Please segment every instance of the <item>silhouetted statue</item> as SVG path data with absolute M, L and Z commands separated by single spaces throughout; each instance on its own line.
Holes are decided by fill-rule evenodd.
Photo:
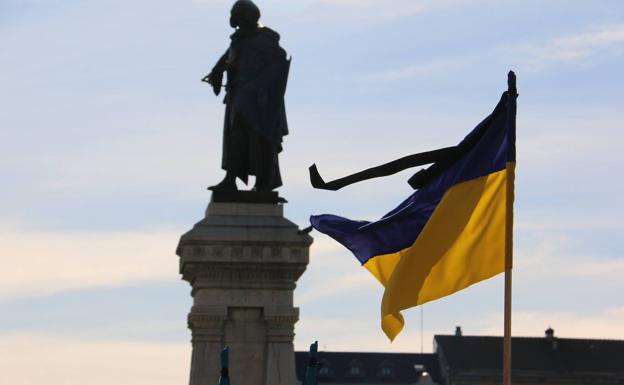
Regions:
M 254 191 L 270 191 L 282 185 L 277 155 L 282 151 L 282 137 L 288 134 L 284 97 L 290 61 L 286 57 L 286 53 L 279 45 L 280 34 L 268 28 L 259 26 L 260 10 L 251 0 L 237 0 L 231 10 L 230 25 L 237 30 L 232 34 L 230 47 L 218 61 L 210 73 L 203 79 L 212 85 L 215 95 L 219 94 L 222 86 L 223 72 L 227 73 L 226 95 L 224 101 L 226 105 L 224 125 L 222 167 L 226 172 L 225 178 L 218 184 L 208 189 L 221 192 L 236 191 L 236 176 L 247 184 L 249 175 L 256 176 Z

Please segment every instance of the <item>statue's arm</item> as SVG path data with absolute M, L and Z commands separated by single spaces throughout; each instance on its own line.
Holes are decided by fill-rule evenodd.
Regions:
M 222 86 L 223 74 L 227 68 L 227 62 L 228 54 L 229 50 L 222 55 L 213 68 L 210 73 L 203 78 L 202 77 L 202 81 L 207 82 L 212 85 L 215 95 L 219 94 Z

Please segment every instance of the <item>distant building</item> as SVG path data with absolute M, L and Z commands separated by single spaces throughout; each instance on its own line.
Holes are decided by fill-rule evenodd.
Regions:
M 384 384 L 413 384 L 424 381 L 429 384 L 433 383 L 442 383 L 438 363 L 438 358 L 436 354 L 393 353 L 332 352 L 319 351 L 319 358 L 320 367 L 318 374 L 319 384 L 359 384 L 363 385 Z M 301 382 L 308 360 L 308 352 L 296 352 L 297 377 Z
M 435 353 L 425 354 L 399 353 L 319 352 L 319 384 L 343 384 L 378 385 L 411 384 L 468 385 L 500 385 L 502 380 L 502 337 L 463 336 L 459 328 L 454 335 L 435 335 L 434 340 Z M 624 340 L 571 339 L 554 337 L 554 330 L 548 328 L 545 337 L 514 337 L 512 343 L 512 382 L 516 384 L 537 385 L 601 385 L 624 384 Z M 296 352 L 297 377 L 301 380 L 307 363 L 307 352 Z

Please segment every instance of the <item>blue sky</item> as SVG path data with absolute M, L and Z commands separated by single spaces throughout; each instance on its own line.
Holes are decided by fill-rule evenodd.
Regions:
M 222 104 L 200 80 L 228 45 L 230 1 L 0 0 L 0 176 L 4 182 L 0 194 L 0 383 L 21 384 L 44 382 L 52 385 L 85 383 L 168 384 L 187 381 L 191 344 L 184 320 L 191 304 L 188 284 L 180 280 L 175 253 L 178 237 L 199 220 L 210 196 L 204 188 L 220 179 Z M 306 169 L 314 161 L 328 179 L 416 152 L 455 144 L 492 110 L 505 86 L 507 70 L 516 70 L 519 90 L 514 293 L 514 335 L 539 336 L 550 325 L 560 337 L 624 338 L 622 214 L 624 185 L 618 176 L 624 164 L 619 154 L 624 143 L 621 123 L 624 52 L 624 4 L 618 1 L 571 1 L 411 0 L 259 0 L 264 24 L 282 33 L 282 43 L 294 59 L 286 102 L 291 130 L 281 157 L 287 217 L 304 227 L 310 214 L 329 212 L 370 221 L 384 214 L 409 193 L 408 172 L 329 193 L 309 188 Z M 315 338 L 326 350 L 421 351 L 420 310 L 408 310 L 406 330 L 390 345 L 378 326 L 381 288 L 347 251 L 316 232 L 309 268 L 300 281 L 294 298 L 302 313 L 296 328 L 296 348 L 303 349 Z M 424 349 L 430 352 L 432 336 L 462 326 L 466 334 L 502 334 L 502 277 L 497 277 L 424 307 Z

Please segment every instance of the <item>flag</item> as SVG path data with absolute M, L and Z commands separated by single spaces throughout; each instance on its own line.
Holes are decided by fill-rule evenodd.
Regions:
M 510 71 L 509 90 L 503 94 L 493 112 L 470 132 L 459 144 L 451 157 L 435 163 L 412 177 L 410 184 L 420 187 L 397 207 L 375 222 L 357 221 L 333 215 L 310 216 L 313 228 L 330 236 L 350 250 L 360 262 L 385 287 L 381 308 L 381 327 L 391 341 L 403 329 L 404 321 L 401 311 L 451 294 L 502 272 L 511 267 L 515 155 L 515 125 L 516 103 L 515 76 Z

